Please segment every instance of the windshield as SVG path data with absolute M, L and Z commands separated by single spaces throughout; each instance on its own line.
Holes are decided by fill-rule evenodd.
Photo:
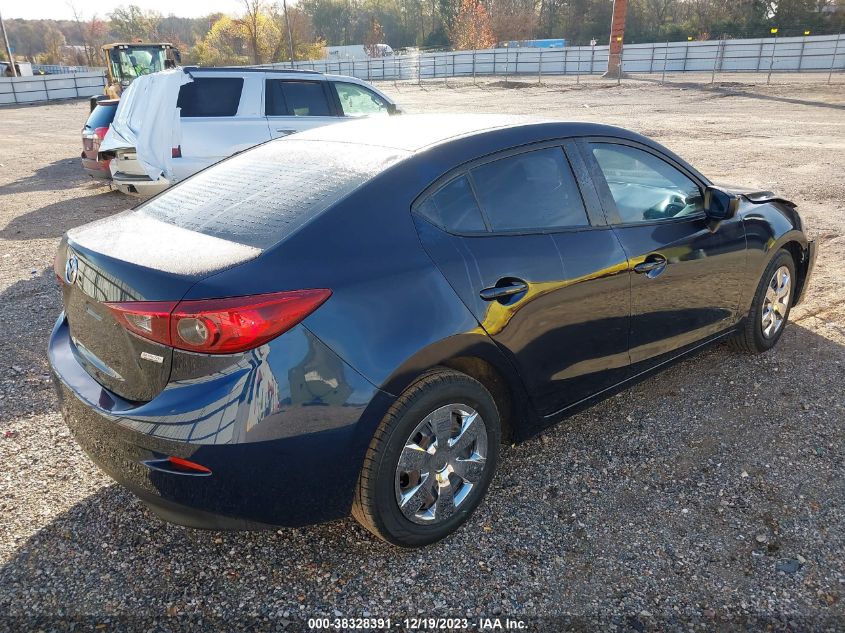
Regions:
M 112 73 L 118 81 L 131 80 L 139 76 L 161 71 L 165 69 L 166 50 L 159 46 L 133 46 L 129 48 L 112 48 L 109 54 Z

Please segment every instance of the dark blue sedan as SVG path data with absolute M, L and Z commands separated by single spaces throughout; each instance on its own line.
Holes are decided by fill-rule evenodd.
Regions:
M 482 500 L 495 470 L 501 442 L 523 440 L 580 408 L 709 343 L 729 338 L 740 349 L 757 354 L 774 346 L 806 288 L 816 254 L 793 204 L 767 192 L 737 194 L 717 187 L 684 160 L 640 134 L 602 125 L 475 116 L 404 116 L 339 124 L 267 143 L 209 168 L 132 210 L 70 231 L 60 245 L 54 266 L 63 290 L 64 309 L 51 336 L 49 354 L 65 417 L 77 440 L 98 465 L 165 519 L 193 527 L 228 529 L 297 526 L 353 515 L 372 533 L 399 546 L 420 546 L 443 538 L 463 523 Z

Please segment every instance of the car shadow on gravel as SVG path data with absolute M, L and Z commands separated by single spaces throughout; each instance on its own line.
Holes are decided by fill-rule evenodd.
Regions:
M 0 322 L 3 328 L 3 335 L 0 340 L 0 428 L 8 421 L 37 412 L 45 412 L 55 409 L 55 400 L 46 353 L 49 336 L 56 319 L 62 309 L 60 294 L 52 267 L 39 271 L 33 268 L 29 278 L 17 281 L 0 293 Z
M 0 238 L 19 241 L 33 239 L 55 238 L 60 236 L 70 229 L 107 216 L 113 213 L 136 206 L 137 201 L 117 191 L 104 190 L 103 192 L 90 195 L 74 197 L 70 199 L 56 202 L 16 216 L 0 231 Z
M 841 471 L 842 412 L 836 389 L 845 374 L 844 345 L 793 323 L 774 352 L 749 358 L 719 345 L 575 416 L 536 439 L 503 451 L 503 461 L 487 499 L 463 529 L 442 543 L 418 551 L 400 551 L 375 540 L 350 520 L 298 529 L 263 532 L 220 533 L 186 529 L 162 522 L 119 485 L 106 485 L 14 543 L 14 553 L 0 569 L 0 613 L 9 623 L 59 626 L 60 615 L 94 623 L 119 620 L 123 628 L 167 627 L 168 617 L 183 613 L 207 617 L 206 628 L 229 628 L 244 614 L 297 621 L 319 612 L 359 617 L 365 607 L 373 616 L 460 613 L 470 607 L 503 614 L 566 613 L 636 620 L 636 630 L 654 629 L 647 623 L 694 621 L 706 627 L 748 616 L 774 619 L 777 628 L 815 630 L 838 613 L 839 591 L 835 578 L 842 546 Z
M 840 110 L 845 110 L 845 104 L 832 103 L 821 101 L 767 94 L 755 91 L 756 84 L 739 84 L 735 82 L 717 82 L 713 84 L 679 81 L 671 81 L 667 84 L 657 79 L 638 76 L 629 79 L 646 83 L 665 85 L 669 85 L 674 88 L 681 88 L 689 90 L 696 90 L 711 94 L 715 93 L 723 97 L 741 97 L 812 107 L 826 108 Z M 800 92 L 800 89 L 795 92 Z
M 102 184 L 88 176 L 82 169 L 79 158 L 63 158 L 38 168 L 29 175 L 4 185 L 0 190 L 0 197 L 14 194 L 72 188 L 87 184 Z

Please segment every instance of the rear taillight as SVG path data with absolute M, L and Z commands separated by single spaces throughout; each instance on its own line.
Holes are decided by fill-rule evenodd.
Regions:
M 172 152 L 172 158 L 181 158 L 182 156 L 181 149 L 181 145 L 175 147 L 172 147 L 171 154 Z
M 231 298 L 169 302 L 126 302 L 105 304 L 123 327 L 140 336 L 179 349 L 212 354 L 236 353 L 256 348 L 295 326 L 325 302 L 332 295 L 329 289 L 310 289 Z
M 108 131 L 109 127 L 107 126 L 105 127 L 99 127 L 94 130 L 94 135 L 102 141 Z
M 170 316 L 178 302 L 125 302 L 123 303 L 106 303 L 105 305 L 110 309 L 116 320 L 128 330 L 145 338 L 167 345 L 171 345 L 170 338 Z

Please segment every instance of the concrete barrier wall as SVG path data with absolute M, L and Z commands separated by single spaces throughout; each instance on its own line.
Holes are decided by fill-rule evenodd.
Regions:
M 625 72 L 631 74 L 651 74 L 689 72 L 833 72 L 845 70 L 845 35 L 772 38 L 629 44 L 624 47 L 622 65 Z M 420 53 L 364 60 L 323 60 L 294 62 L 293 68 L 353 76 L 366 80 L 418 80 L 464 76 L 560 75 L 599 74 L 606 72 L 609 51 L 607 45 L 592 47 L 570 47 L 562 49 L 506 48 L 471 51 Z M 289 62 L 267 65 L 273 68 L 291 68 Z
M 28 77 L 8 77 L 0 78 L 0 104 L 23 104 L 77 98 L 82 98 L 102 94 L 105 83 L 105 76 L 102 71 L 71 73 L 59 75 L 48 75 Z

